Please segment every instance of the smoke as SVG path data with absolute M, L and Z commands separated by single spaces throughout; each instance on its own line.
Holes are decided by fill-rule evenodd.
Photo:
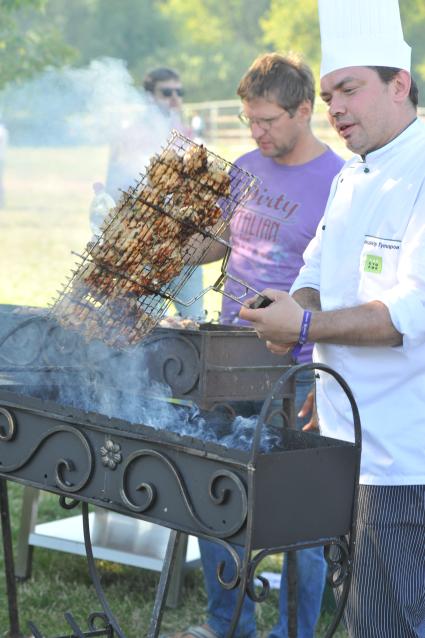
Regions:
M 112 57 L 93 60 L 87 67 L 77 68 L 47 69 L 26 83 L 10 85 L 1 93 L 0 98 L 4 118 L 7 123 L 13 144 L 49 146 L 114 143 L 118 131 L 137 122 L 145 124 L 150 129 L 154 128 L 158 137 L 162 142 L 169 132 L 169 124 L 166 117 L 159 112 L 136 86 L 123 61 Z
M 110 171 L 111 187 L 107 189 L 115 197 L 112 186 L 126 188 L 147 163 L 149 157 L 163 145 L 173 122 L 153 104 L 147 98 L 136 86 L 125 65 L 121 60 L 107 58 L 93 61 L 85 68 L 49 69 L 26 83 L 8 87 L 0 96 L 0 100 L 12 143 L 39 146 L 58 146 L 92 144 L 108 145 L 113 150 L 119 149 L 121 156 L 115 159 L 114 171 Z M 231 419 L 218 415 L 212 416 L 200 412 L 197 406 L 182 406 L 171 403 L 171 389 L 154 381 L 150 377 L 142 349 L 137 349 L 134 357 L 118 356 L 99 343 L 94 342 L 69 351 L 65 359 L 50 343 L 48 352 L 43 348 L 40 366 L 60 370 L 69 365 L 71 372 L 37 376 L 33 369 L 25 393 L 32 394 L 36 386 L 53 389 L 52 398 L 59 404 L 126 420 L 130 423 L 148 425 L 232 447 L 248 448 L 257 419 Z M 28 334 L 16 340 L 28 350 L 36 352 L 40 344 L 31 340 Z M 83 364 L 77 359 L 84 350 Z M 0 370 L 2 346 L 0 342 Z M 40 338 L 37 329 L 35 339 Z M 14 357 L 18 351 L 13 347 Z
M 129 423 L 123 427 L 130 431 L 140 425 L 147 426 L 231 448 L 250 450 L 258 416 L 253 415 L 249 418 L 233 417 L 226 411 L 201 411 L 195 403 L 172 402 L 172 391 L 169 385 L 154 378 L 151 365 L 152 360 L 163 360 L 158 351 L 165 347 L 161 339 L 147 347 L 141 344 L 126 351 L 114 351 L 100 341 L 86 342 L 73 332 L 63 330 L 51 322 L 42 310 L 34 316 L 23 310 L 16 310 L 0 307 L 0 388 L 9 389 L 20 394 L 52 401 L 58 405 L 71 407 L 83 412 L 100 414 L 113 419 L 120 419 Z M 266 451 L 281 447 L 281 428 L 262 426 L 261 450 Z
M 79 373 L 77 378 L 74 373 L 72 383 L 52 379 L 52 385 L 57 387 L 58 393 L 55 400 L 60 404 L 74 407 L 87 412 L 94 412 L 113 418 L 123 419 L 136 426 L 143 425 L 231 448 L 250 451 L 258 417 L 254 415 L 246 418 L 241 416 L 234 417 L 225 411 L 201 411 L 196 404 L 188 402 L 184 405 L 172 401 L 172 389 L 165 383 L 161 383 L 151 378 L 149 365 L 142 346 L 127 353 L 118 353 L 112 354 L 99 342 L 92 342 L 87 365 Z M 276 428 L 262 427 L 260 448 L 265 453 L 281 445 L 281 434 L 277 433 Z M 156 349 L 164 347 L 158 343 Z M 156 353 L 151 351 L 150 357 Z

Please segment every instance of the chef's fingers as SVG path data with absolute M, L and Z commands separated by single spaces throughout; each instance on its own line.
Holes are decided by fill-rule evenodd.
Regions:
M 319 422 L 315 397 L 314 387 L 307 396 L 305 401 L 298 414 L 300 418 L 306 417 L 311 414 L 310 420 L 303 426 L 302 431 L 319 431 Z
M 311 431 L 318 432 L 319 430 L 319 426 L 318 421 L 316 417 L 312 417 L 312 418 L 307 424 L 303 426 L 302 431 Z
M 266 341 L 266 347 L 273 353 L 279 355 L 285 355 L 290 351 L 291 351 L 295 344 L 291 343 L 292 344 L 283 344 L 275 343 L 270 341 Z
M 314 390 L 312 389 L 308 394 L 299 412 L 298 413 L 298 417 L 302 418 L 314 413 L 313 412 L 315 407 L 315 403 Z

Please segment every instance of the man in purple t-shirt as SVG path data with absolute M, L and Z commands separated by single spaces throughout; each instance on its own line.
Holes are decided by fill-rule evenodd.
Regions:
M 277 54 L 265 54 L 256 59 L 239 84 L 238 93 L 242 101 L 241 121 L 249 127 L 258 149 L 244 155 L 236 162 L 242 168 L 258 176 L 261 182 L 249 201 L 234 214 L 227 239 L 231 242 L 232 249 L 227 271 L 259 290 L 271 287 L 285 291 L 289 290 L 303 263 L 302 255 L 312 237 L 323 214 L 332 181 L 344 162 L 312 133 L 311 124 L 315 93 L 313 76 L 309 68 L 296 57 L 283 57 Z M 216 571 L 218 563 L 228 560 L 227 552 L 212 542 L 200 538 L 199 542 L 208 598 L 207 622 L 203 625 L 189 628 L 174 638 L 226 638 L 235 606 L 236 592 L 224 590 L 217 580 Z M 297 551 L 298 585 L 297 638 L 313 638 L 315 625 L 319 616 L 326 573 L 322 547 Z M 246 596 L 234 638 L 256 638 L 254 604 Z M 288 637 L 286 572 L 284 563 L 281 582 L 279 622 L 270 633 L 269 638 L 284 638 Z M 223 296 L 221 322 L 226 323 L 242 323 L 238 317 L 240 304 Z M 302 406 L 313 383 L 312 373 L 302 378 L 297 378 L 296 409 Z M 239 297 L 244 294 L 245 288 L 228 279 L 225 290 Z M 212 261 L 224 256 L 224 248 L 217 242 L 207 258 Z M 311 360 L 311 348 L 306 347 L 299 358 L 302 362 Z M 298 419 L 298 428 L 305 424 L 306 420 Z M 228 581 L 229 575 L 225 568 L 224 577 Z
M 282 158 L 266 154 L 261 147 L 241 157 L 235 164 L 259 177 L 261 182 L 247 203 L 236 212 L 231 222 L 230 238 L 232 249 L 227 272 L 245 281 L 258 290 L 265 290 L 273 280 L 276 289 L 288 291 L 303 264 L 303 252 L 315 232 L 325 207 L 333 177 L 339 170 L 343 162 L 333 151 L 323 145 L 323 152 L 302 163 L 285 163 Z M 222 306 L 221 323 L 243 323 L 239 316 L 240 304 L 224 296 Z M 229 279 L 224 289 L 236 296 L 244 295 L 244 287 Z M 312 344 L 304 348 L 299 357 L 300 362 L 311 360 Z M 252 123 L 253 130 L 259 125 Z

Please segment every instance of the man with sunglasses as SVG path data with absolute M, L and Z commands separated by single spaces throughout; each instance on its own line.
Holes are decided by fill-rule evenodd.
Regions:
M 117 201 L 122 191 L 126 189 L 133 184 L 148 163 L 151 156 L 160 150 L 172 129 L 176 129 L 186 136 L 191 137 L 191 129 L 184 125 L 182 115 L 182 100 L 184 92 L 181 80 L 177 72 L 170 68 L 163 67 L 148 71 L 143 81 L 144 92 L 140 93 L 138 108 L 128 113 L 119 124 L 115 133 L 115 137 L 111 145 L 106 182 L 106 191 Z
M 172 114 L 176 115 L 180 121 L 183 101 L 184 91 L 181 80 L 177 72 L 170 68 L 162 67 L 148 72 L 143 82 L 143 86 L 145 90 L 152 98 L 158 107 L 168 116 Z
M 233 215 L 228 238 L 233 246 L 227 271 L 260 291 L 274 282 L 274 287 L 284 291 L 289 290 L 303 262 L 302 255 L 323 213 L 333 178 L 344 162 L 312 133 L 311 124 L 315 93 L 313 76 L 308 66 L 294 56 L 286 57 L 276 54 L 266 54 L 256 59 L 241 81 L 237 92 L 242 101 L 241 121 L 250 128 L 252 136 L 258 147 L 237 160 L 235 164 L 259 177 L 261 182 L 249 201 Z M 224 580 L 230 581 L 232 569 L 227 552 L 215 543 L 200 539 L 200 547 L 208 597 L 207 624 L 191 627 L 173 638 L 227 638 L 238 592 L 223 589 L 217 579 L 216 572 L 219 562 L 225 561 Z M 296 552 L 298 585 L 297 638 L 312 638 L 320 611 L 326 573 L 326 566 L 321 547 Z M 268 638 L 284 638 L 288 636 L 286 560 L 281 579 L 279 620 Z M 256 638 L 254 603 L 246 597 L 234 638 Z M 221 322 L 235 324 L 239 323 L 240 304 L 223 296 Z M 310 374 L 297 379 L 296 409 L 301 410 L 314 380 Z M 238 297 L 242 297 L 246 289 L 229 279 L 224 290 Z M 208 255 L 210 261 L 225 256 L 221 245 L 216 243 L 215 252 Z M 244 403 L 245 415 L 258 413 L 259 406 Z M 299 362 L 311 361 L 311 348 L 306 347 Z M 309 419 L 299 417 L 297 427 L 303 427 Z

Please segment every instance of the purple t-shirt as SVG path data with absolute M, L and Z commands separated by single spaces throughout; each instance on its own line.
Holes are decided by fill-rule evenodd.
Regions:
M 325 208 L 332 180 L 345 162 L 329 148 L 324 154 L 302 165 L 284 165 L 262 155 L 258 149 L 242 156 L 235 164 L 259 177 L 261 183 L 244 206 L 235 211 L 231 223 L 231 239 L 232 249 L 227 271 L 260 291 L 268 287 L 288 292 L 303 263 L 303 252 L 314 235 Z M 244 325 L 238 316 L 241 305 L 223 295 L 221 322 Z M 226 280 L 225 290 L 239 297 L 247 290 L 231 280 Z M 312 345 L 304 347 L 299 361 L 311 360 Z M 254 294 L 248 291 L 248 298 Z

